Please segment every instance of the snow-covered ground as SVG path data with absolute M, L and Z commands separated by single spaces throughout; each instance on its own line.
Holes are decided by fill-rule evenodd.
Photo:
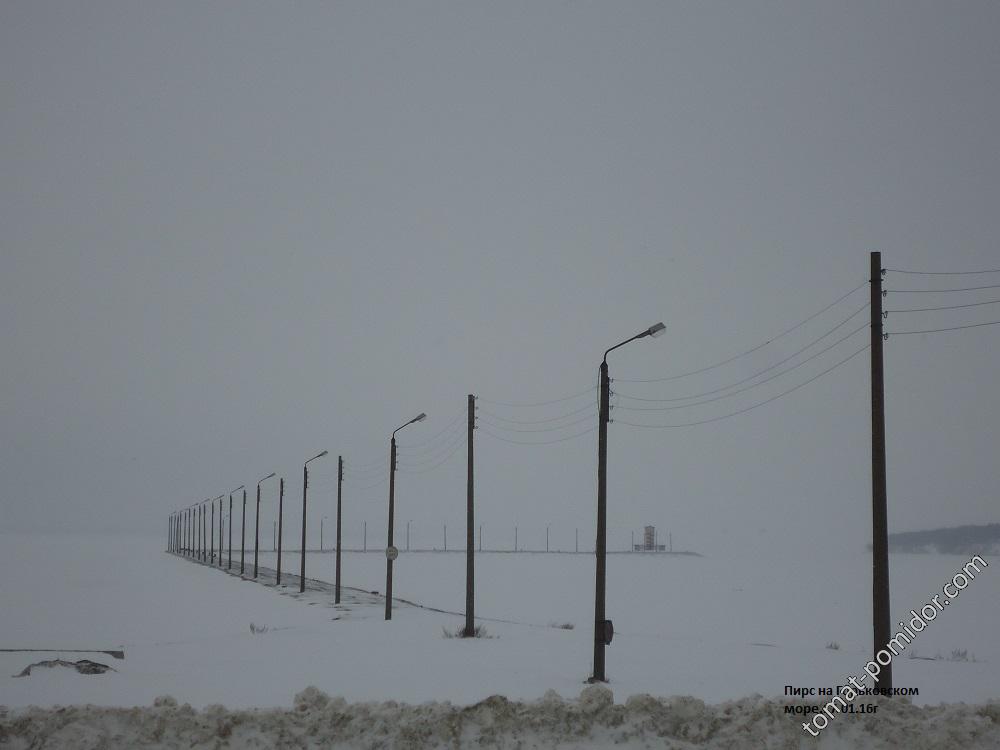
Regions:
M 369 592 L 385 590 L 385 558 L 378 553 L 344 553 L 343 582 L 354 588 L 337 608 L 327 593 L 259 585 L 163 552 L 160 538 L 2 535 L 0 543 L 0 648 L 125 649 L 124 661 L 97 654 L 61 654 L 104 662 L 117 671 L 91 676 L 56 668 L 14 678 L 27 664 L 60 654 L 0 653 L 0 704 L 9 708 L 0 728 L 20 716 L 22 729 L 45 715 L 24 710 L 29 705 L 151 706 L 160 695 L 200 709 L 220 703 L 231 709 L 288 708 L 307 685 L 347 701 L 451 702 L 426 710 L 476 736 L 482 726 L 502 725 L 512 716 L 559 715 L 553 734 L 567 715 L 601 704 L 605 696 L 592 691 L 583 704 L 554 698 L 578 699 L 592 667 L 593 563 L 592 555 L 483 553 L 477 556 L 477 610 L 492 638 L 469 640 L 445 638 L 442 630 L 461 627 L 461 617 L 399 603 L 390 622 L 383 621 L 384 600 Z M 741 722 L 798 746 L 801 717 L 783 714 L 784 686 L 832 687 L 859 673 L 870 655 L 870 558 L 863 551 L 832 560 L 786 559 L 767 553 L 746 557 L 618 554 L 609 557 L 608 612 L 617 630 L 607 654 L 607 670 L 618 716 L 571 746 L 602 746 L 603 740 L 642 744 L 656 722 L 687 726 L 692 747 L 744 746 L 724 744 L 726 721 Z M 1000 698 L 1000 574 L 1000 559 L 987 558 L 990 565 L 910 646 L 920 659 L 900 658 L 894 662 L 895 686 L 920 688 L 910 706 L 881 708 L 901 726 L 961 724 L 966 748 L 1000 746 L 998 706 L 917 710 L 922 704 L 983 703 Z M 459 612 L 464 608 L 464 553 L 402 553 L 395 566 L 394 595 L 432 607 Z M 930 600 L 967 560 L 946 556 L 894 555 L 890 559 L 895 622 Z M 875 716 L 838 716 L 821 745 L 879 735 Z M 308 692 L 297 713 L 328 717 L 346 707 Z M 333 581 L 333 553 L 309 553 L 306 576 Z M 260 717 L 281 715 L 257 711 L 237 721 L 238 731 L 269 733 Z M 214 708 L 190 721 L 211 735 L 225 714 Z M 367 707 L 396 732 L 408 723 L 383 714 L 402 708 Z M 83 723 L 97 728 L 120 714 L 90 710 Z M 495 695 L 526 703 L 463 709 Z M 163 700 L 151 714 L 173 715 L 186 711 Z M 626 700 L 641 695 L 694 697 L 689 701 Z M 284 571 L 298 572 L 298 554 L 286 554 Z M 341 739 L 363 746 L 371 739 L 359 732 Z M 634 725 L 647 728 L 635 734 L 601 733 Z M 966 650 L 969 661 L 948 661 L 954 650 Z M 993 733 L 983 745 L 969 727 Z M 274 567 L 274 553 L 261 553 L 261 565 Z M 268 630 L 251 633 L 251 622 Z

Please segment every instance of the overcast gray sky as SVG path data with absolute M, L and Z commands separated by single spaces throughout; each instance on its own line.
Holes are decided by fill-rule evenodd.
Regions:
M 888 268 L 954 271 L 1000 268 L 998 106 L 1000 6 L 994 3 L 480 3 L 32 2 L 0 7 L 0 440 L 2 528 L 9 530 L 163 530 L 168 512 L 276 471 L 286 477 L 291 514 L 301 498 L 301 461 L 327 448 L 335 458 L 311 463 L 314 512 L 331 514 L 337 453 L 357 472 L 344 492 L 348 540 L 368 520 L 370 541 L 384 539 L 386 484 L 372 486 L 387 463 L 389 432 L 422 410 L 430 419 L 400 433 L 401 463 L 430 471 L 397 475 L 397 532 L 410 518 L 421 543 L 437 543 L 443 522 L 459 543 L 465 488 L 460 426 L 448 427 L 474 392 L 492 424 L 477 432 L 477 503 L 487 545 L 510 545 L 516 523 L 524 545 L 542 546 L 547 522 L 556 547 L 594 538 L 597 432 L 543 446 L 512 445 L 493 438 L 553 440 L 596 426 L 595 391 L 544 407 L 511 408 L 485 402 L 534 402 L 576 395 L 595 385 L 602 351 L 661 319 L 668 333 L 611 355 L 615 391 L 640 398 L 675 398 L 732 384 L 795 353 L 865 304 L 865 289 L 777 342 L 723 367 L 673 382 L 624 383 L 700 369 L 761 344 L 868 280 L 868 251 L 881 250 Z M 854 553 L 870 539 L 870 434 L 867 351 L 814 382 L 745 414 L 694 427 L 644 430 L 616 422 L 610 427 L 609 514 L 613 546 L 646 522 L 673 533 L 675 546 L 700 550 L 830 546 Z M 1000 325 L 947 333 L 894 337 L 885 342 L 890 530 L 997 521 Z M 617 399 L 616 420 L 672 425 L 724 415 L 786 392 L 865 345 L 863 330 L 825 354 L 758 388 L 692 409 L 633 413 L 620 408 L 677 404 Z M 888 317 L 886 330 L 914 330 L 1000 320 L 1000 304 Z M 887 289 L 948 288 L 1000 284 L 1000 276 L 932 277 L 887 275 Z M 927 307 L 1000 299 L 996 289 L 937 295 L 888 295 L 886 307 Z M 866 322 L 866 310 L 789 365 Z

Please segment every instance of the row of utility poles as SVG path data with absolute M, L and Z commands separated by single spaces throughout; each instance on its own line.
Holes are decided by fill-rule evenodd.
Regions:
M 870 256 L 872 467 L 873 489 L 873 637 L 875 655 L 885 646 L 890 636 L 884 408 L 882 301 L 883 300 L 881 254 L 873 251 Z M 599 369 L 598 460 L 594 642 L 592 682 L 605 681 L 605 649 L 612 641 L 614 629 L 606 614 L 607 511 L 607 427 L 610 420 L 610 381 L 607 357 L 613 351 L 633 341 L 647 337 L 657 337 L 665 331 L 665 325 L 660 322 L 606 350 Z M 466 581 L 466 619 L 462 635 L 467 637 L 475 635 L 474 616 L 474 465 L 475 395 L 468 395 Z M 191 551 L 199 518 L 201 526 L 194 553 L 206 561 L 204 538 L 205 514 L 203 503 L 171 515 L 169 549 Z M 393 545 L 396 454 L 396 433 L 410 425 L 424 420 L 427 414 L 421 413 L 392 432 L 390 443 L 390 456 L 385 619 L 391 620 L 393 565 L 399 550 Z M 306 502 L 309 462 L 327 455 L 326 450 L 304 463 L 303 472 L 303 499 L 300 592 L 305 588 Z M 336 602 L 340 602 L 341 500 L 343 465 L 342 456 L 338 463 L 336 574 Z M 281 498 L 284 484 L 282 478 L 279 491 L 278 574 L 280 584 L 281 546 Z M 879 687 L 892 689 L 891 665 L 880 673 Z M 255 533 L 255 555 L 254 578 L 257 574 L 257 537 Z M 220 496 L 220 565 L 222 541 Z M 230 522 L 230 569 L 232 565 L 231 526 Z M 241 574 L 245 549 L 241 548 Z M 258 485 L 258 528 L 260 482 Z M 515 550 L 517 546 L 517 530 L 515 526 Z M 233 498 L 230 493 L 230 519 Z M 245 488 L 244 493 L 244 530 L 245 526 Z M 546 528 L 546 545 L 548 549 L 548 532 Z
M 491 553 L 524 552 L 534 554 L 546 553 L 557 554 L 593 554 L 594 549 L 586 549 L 581 553 L 579 543 L 579 528 L 574 528 L 574 544 L 572 550 L 550 546 L 550 535 L 551 523 L 544 526 L 545 536 L 545 548 L 520 547 L 518 539 L 519 525 L 512 526 L 512 547 L 486 547 L 485 551 Z M 447 540 L 447 524 L 442 525 L 444 543 L 442 548 L 435 547 L 411 548 L 411 519 L 406 522 L 405 552 L 433 552 L 448 551 Z M 283 513 L 279 510 L 278 517 L 273 522 L 271 552 L 280 550 L 279 535 L 279 519 L 283 520 Z M 325 516 L 321 518 L 320 552 L 336 552 L 340 545 L 335 543 L 334 547 L 328 548 L 324 546 L 323 523 L 329 518 Z M 344 549 L 349 552 L 353 551 L 368 552 L 366 531 L 367 521 L 362 521 L 364 541 L 360 549 L 352 550 L 349 545 Z M 484 526 L 480 524 L 477 531 L 479 537 L 475 547 L 479 553 L 484 551 L 483 538 Z M 629 545 L 618 551 L 635 551 L 636 531 L 631 530 Z M 225 549 L 222 540 L 224 530 L 221 525 L 226 515 L 220 509 L 220 550 Z M 215 561 L 215 553 L 214 541 L 206 555 L 206 560 Z M 668 534 L 669 543 L 664 551 L 672 552 L 672 534 Z M 214 506 L 210 506 L 210 525 L 214 526 Z M 257 547 L 260 538 L 255 536 L 255 559 L 257 555 Z M 467 552 L 467 548 L 452 549 L 452 552 Z M 171 529 L 168 528 L 168 544 L 170 544 Z M 283 496 L 283 485 L 278 492 Z M 340 497 L 338 497 L 338 507 L 340 504 Z M 171 522 L 175 516 L 171 515 Z M 653 546 L 658 549 L 657 543 Z M 639 534 L 644 534 L 640 529 Z M 183 547 L 176 550 L 181 551 Z
M 196 504 L 170 515 L 168 526 L 168 550 L 184 554 L 204 562 L 215 563 L 214 535 L 214 512 L 215 500 L 220 500 L 219 567 L 222 567 L 222 496 Z M 473 441 L 472 431 L 475 427 L 475 398 L 471 393 L 468 397 L 469 415 L 468 495 L 467 499 L 468 527 L 466 626 L 462 635 L 472 635 L 474 630 L 474 552 L 472 545 L 474 524 Z M 392 613 L 393 564 L 398 555 L 398 550 L 394 545 L 395 473 L 397 466 L 396 433 L 408 426 L 426 419 L 426 413 L 421 413 L 392 432 L 390 442 L 389 504 L 386 558 L 386 592 L 385 619 L 390 621 Z M 338 458 L 335 582 L 335 603 L 340 603 L 341 593 L 342 507 L 343 456 Z M 329 454 L 325 450 L 303 463 L 303 490 L 300 556 L 300 592 L 304 592 L 306 577 L 307 501 L 308 493 L 308 464 Z M 279 497 L 277 531 L 277 560 L 276 585 L 280 585 L 282 553 L 284 477 L 279 479 Z M 260 484 L 276 475 L 273 471 L 258 482 L 255 522 L 253 579 L 258 577 L 260 505 Z M 240 575 L 245 573 L 244 561 L 246 550 L 245 528 L 246 522 L 246 488 L 242 485 L 230 494 L 230 520 L 232 516 L 232 493 L 243 490 L 243 518 L 241 538 Z M 206 502 L 211 510 L 212 526 L 210 550 L 205 546 Z M 228 569 L 232 569 L 232 522 L 230 524 Z M 407 528 L 407 548 L 409 545 L 409 522 Z
M 219 503 L 218 567 L 223 567 L 223 502 L 225 494 L 215 498 L 203 501 L 171 514 L 169 519 L 168 550 L 216 565 L 214 533 L 215 501 Z M 239 568 L 241 577 L 246 571 L 246 516 L 247 494 L 244 484 L 229 492 L 228 560 L 227 569 L 233 570 L 233 543 L 232 538 L 233 496 L 242 490 L 242 511 Z M 255 516 L 253 578 L 257 579 L 259 570 L 261 484 L 277 475 L 274 471 L 257 481 Z M 300 591 L 304 591 L 305 573 L 305 552 L 308 463 L 328 454 L 324 451 L 305 462 L 304 469 L 303 495 L 301 571 Z M 279 479 L 279 507 L 277 525 L 277 560 L 276 583 L 280 585 L 281 577 L 282 555 L 284 478 Z M 212 530 L 207 532 L 205 518 L 210 515 Z M 206 511 L 206 503 L 211 511 Z

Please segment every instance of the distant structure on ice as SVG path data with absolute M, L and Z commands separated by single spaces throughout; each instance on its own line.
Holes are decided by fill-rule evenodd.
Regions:
M 646 552 L 644 551 L 660 552 L 667 551 L 666 546 L 657 543 L 656 528 L 650 524 L 644 527 L 642 543 L 638 544 L 633 543 L 633 551 Z

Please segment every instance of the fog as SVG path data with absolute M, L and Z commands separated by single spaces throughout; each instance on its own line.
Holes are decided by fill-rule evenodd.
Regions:
M 333 516 L 337 455 L 356 473 L 344 486 L 345 540 L 384 545 L 387 485 L 381 484 L 392 431 L 422 411 L 429 419 L 401 430 L 395 539 L 409 519 L 419 543 L 461 546 L 466 484 L 462 430 L 467 394 L 480 396 L 475 460 L 477 517 L 487 547 L 525 546 L 569 549 L 594 543 L 597 433 L 537 446 L 506 443 L 490 434 L 531 441 L 571 436 L 597 425 L 594 388 L 604 350 L 663 320 L 665 335 L 633 342 L 608 357 L 615 393 L 663 400 L 720 389 L 788 358 L 865 304 L 867 287 L 787 335 L 725 366 L 674 381 L 637 383 L 711 366 L 774 338 L 869 280 L 869 251 L 880 251 L 889 270 L 962 271 L 1000 268 L 997 5 L 991 3 L 836 5 L 645 3 L 23 3 L 0 8 L 0 298 L 1 529 L 12 531 L 165 532 L 168 513 L 246 484 L 274 471 L 285 478 L 289 525 L 300 511 L 303 461 L 326 449 L 331 455 L 310 464 L 310 540 L 322 515 Z M 870 378 L 867 350 L 810 383 L 742 414 L 695 426 L 643 430 L 623 423 L 678 424 L 726 415 L 795 388 L 867 344 L 867 329 L 786 376 L 731 398 L 679 411 L 628 412 L 623 408 L 672 404 L 615 398 L 609 434 L 609 545 L 624 549 L 632 531 L 652 523 L 680 549 L 807 555 L 818 548 L 860 554 L 871 537 Z M 890 531 L 996 521 L 999 325 L 893 337 L 884 342 Z M 926 330 L 1000 320 L 1000 304 L 888 316 L 886 331 Z M 923 277 L 889 273 L 887 290 L 1000 285 L 1000 275 Z M 886 309 L 956 305 L 1000 299 L 990 290 L 886 297 Z M 269 541 L 278 485 L 263 484 L 262 536 Z M 791 365 L 869 320 L 865 310 Z M 532 403 L 566 398 L 544 407 L 507 407 L 487 402 Z

